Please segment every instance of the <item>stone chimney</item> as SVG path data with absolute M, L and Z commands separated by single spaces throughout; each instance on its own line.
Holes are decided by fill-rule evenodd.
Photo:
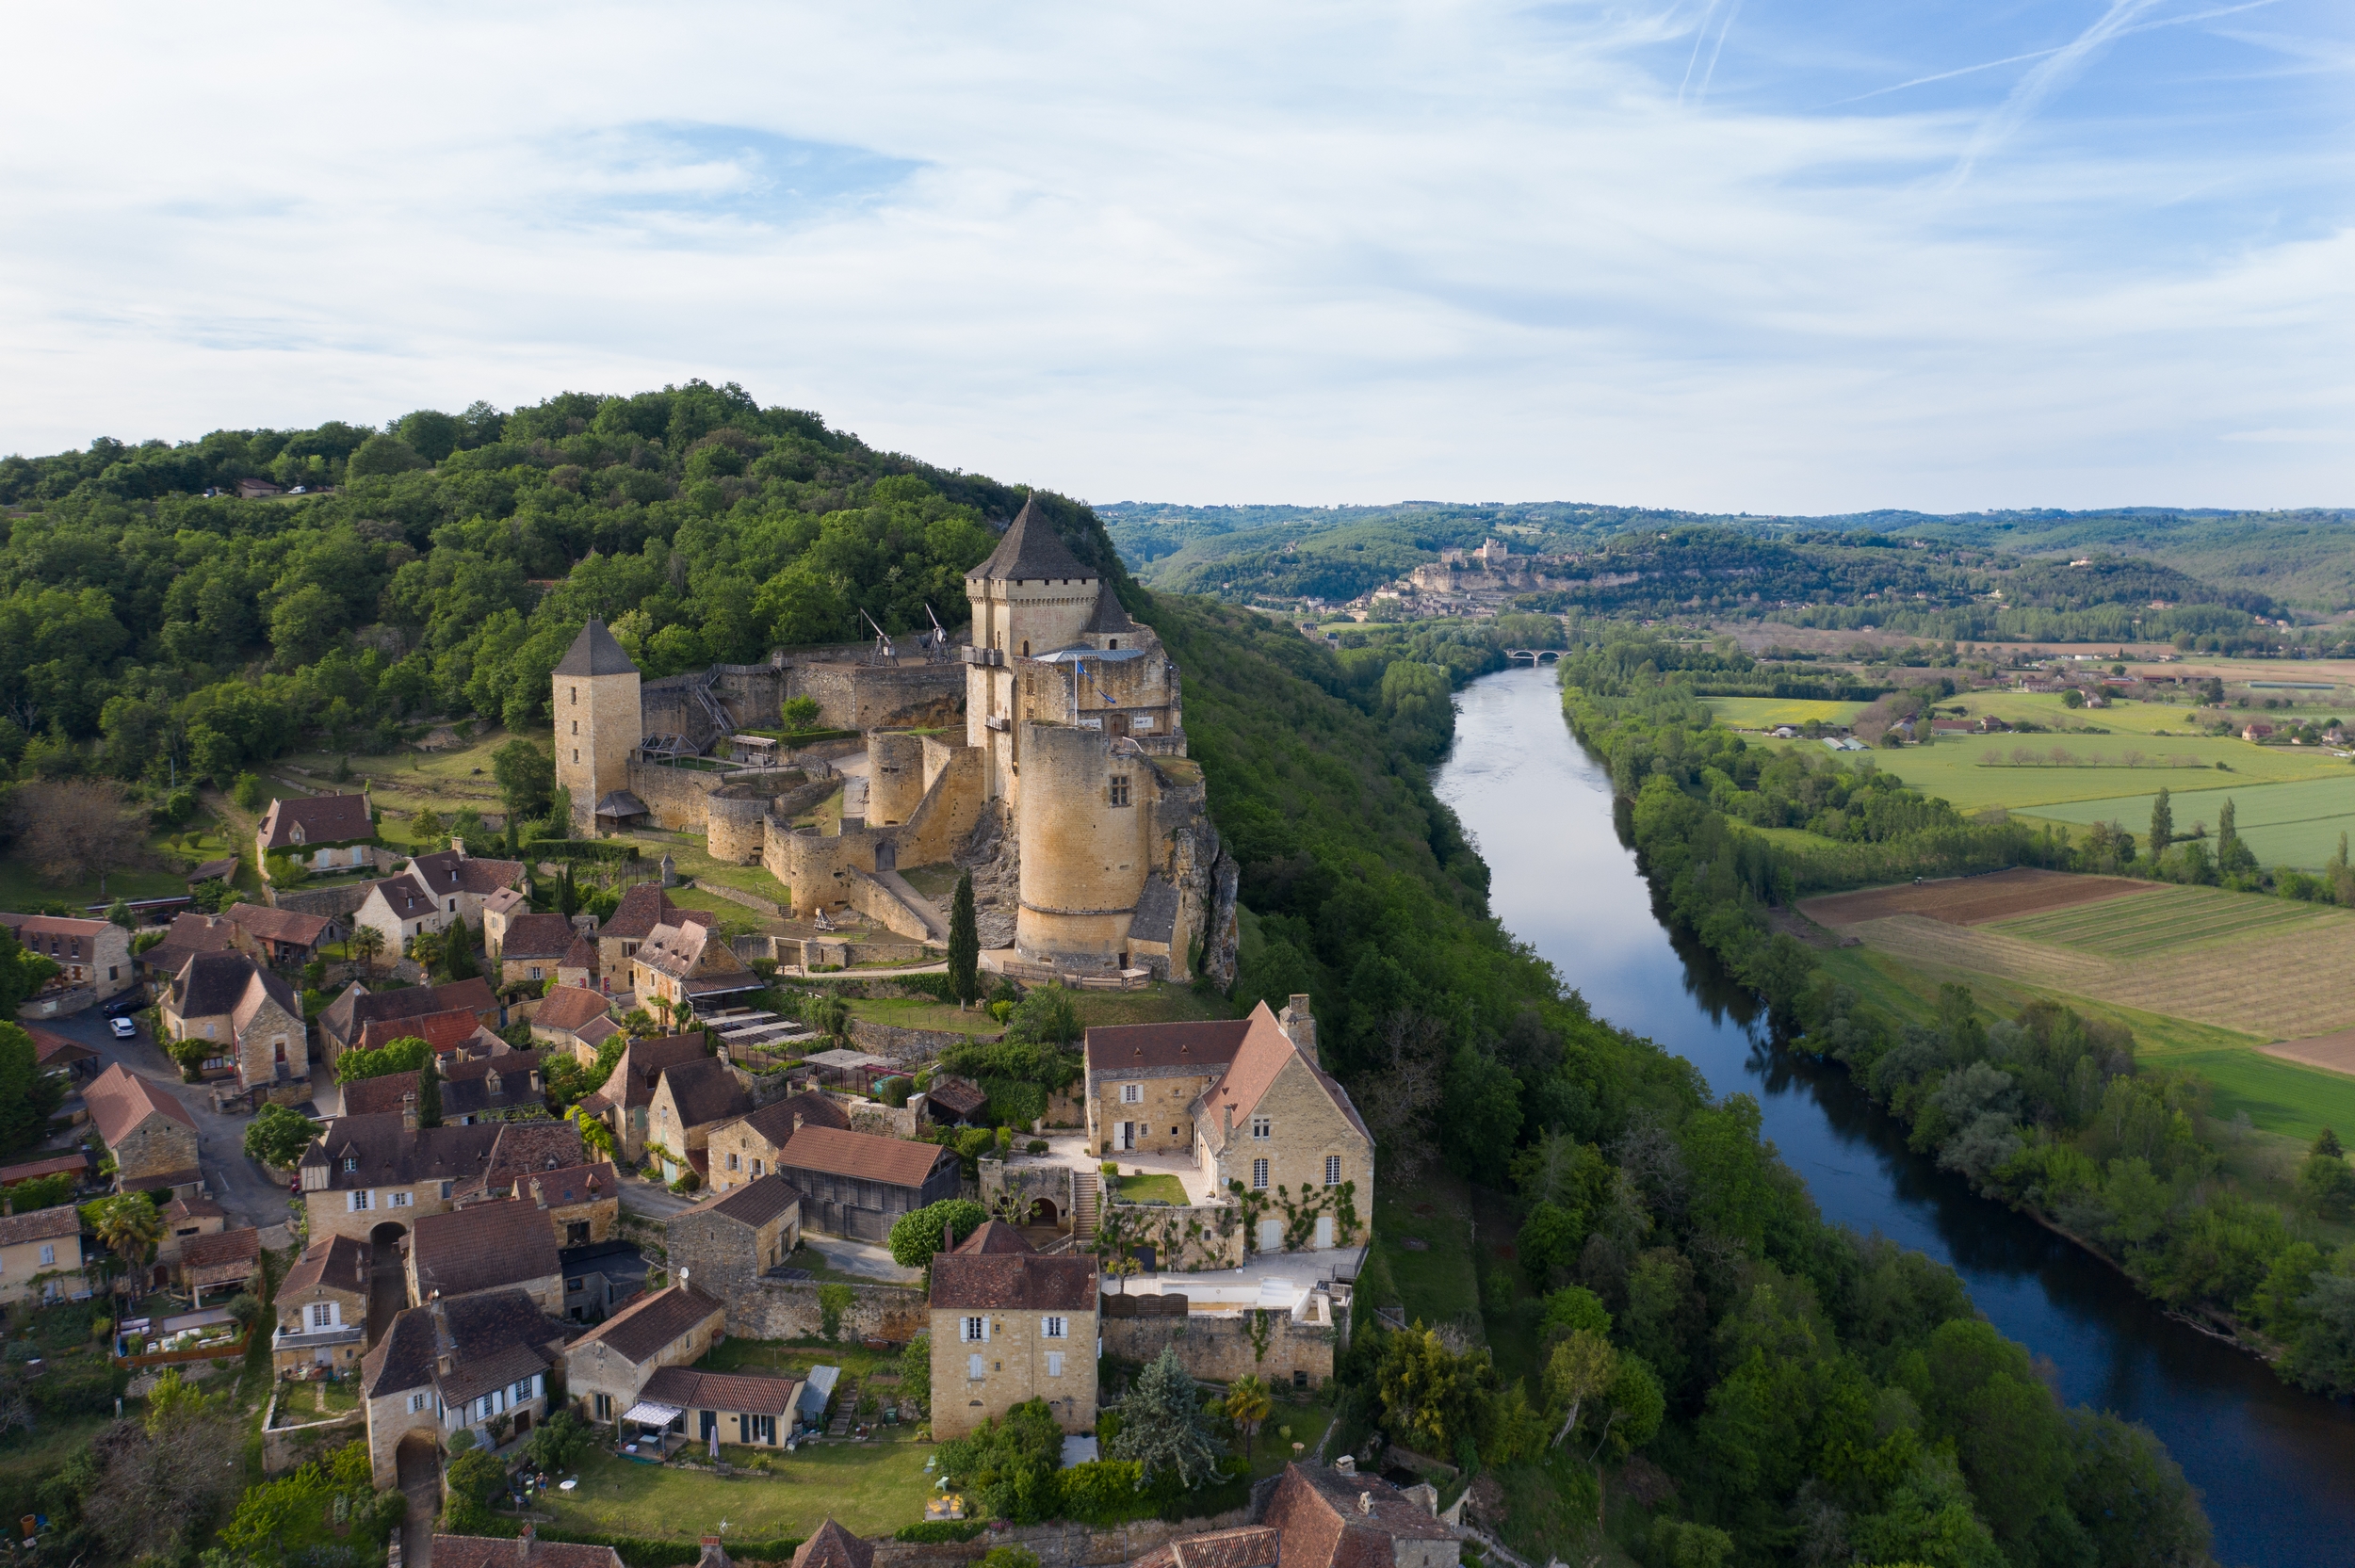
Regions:
M 724 1550 L 721 1536 L 706 1533 L 700 1538 L 701 1553 L 697 1568 L 733 1568 L 731 1560 Z
M 454 835 L 449 840 L 450 850 L 464 858 L 467 853 L 465 843 L 462 837 Z
M 1344 1454 L 1335 1459 L 1334 1467 L 1340 1474 L 1353 1477 L 1356 1473 L 1356 1463 L 1353 1455 Z
M 1311 996 L 1305 994 L 1292 994 L 1278 1017 L 1279 1024 L 1295 1048 L 1313 1064 L 1323 1067 L 1317 1043 L 1316 1025 L 1311 1012 Z
M 1357 1511 L 1361 1514 L 1370 1515 L 1372 1511 L 1372 1500 L 1371 1492 L 1359 1492 L 1357 1498 Z
M 540 1072 L 536 1066 L 528 1071 L 528 1084 L 530 1091 L 535 1095 L 543 1094 L 543 1086 Z
M 418 1125 L 418 1094 L 415 1090 L 405 1091 L 402 1097 L 402 1116 L 404 1128 L 414 1131 Z
M 544 1211 L 548 1207 L 541 1181 L 537 1175 L 530 1178 L 529 1185 L 530 1195 L 537 1207 Z
M 528 1520 L 521 1525 L 517 1538 L 518 1562 L 527 1564 L 529 1560 L 536 1532 L 534 1525 Z

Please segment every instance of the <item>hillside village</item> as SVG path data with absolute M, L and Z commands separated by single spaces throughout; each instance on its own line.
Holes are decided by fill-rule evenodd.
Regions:
M 106 1357 L 133 1388 L 267 1354 L 264 1469 L 279 1475 L 357 1443 L 369 1486 L 409 1499 L 393 1561 L 621 1564 L 626 1557 L 529 1503 L 560 1451 L 580 1471 L 743 1476 L 788 1487 L 812 1456 L 897 1454 L 911 1432 L 940 1445 L 1035 1417 L 1064 1435 L 1056 1464 L 1113 1463 L 1108 1415 L 1147 1373 L 1259 1392 L 1321 1412 L 1371 1237 L 1374 1140 L 1321 1052 L 1307 995 L 1232 1020 L 1178 1008 L 1161 1021 L 1090 1025 L 1029 1045 L 1046 1078 L 969 1065 L 997 1035 L 870 1024 L 830 995 L 945 994 L 957 900 L 918 887 L 970 879 L 976 970 L 1002 1021 L 1028 997 L 1214 995 L 1234 982 L 1237 879 L 1187 753 L 1178 669 L 1031 506 L 969 576 L 970 640 L 804 652 L 652 681 L 593 618 L 552 671 L 553 769 L 572 837 L 397 850 L 366 793 L 282 794 L 267 803 L 247 857 L 259 886 L 213 913 L 166 898 L 134 920 L 0 915 L 53 973 L 21 1010 L 72 1140 L 0 1173 L 0 1298 L 22 1313 L 115 1301 Z M 1295 1441 L 1294 1460 L 1206 1519 L 1129 1526 L 1124 1555 L 1144 1562 L 1324 1563 L 1370 1550 L 1420 1568 L 1455 1561 L 1461 1531 L 1411 1473 L 1382 1479 Z M 731 897 L 764 918 L 733 935 L 655 846 L 684 832 L 714 861 L 766 869 L 783 897 Z M 829 1520 L 790 1554 L 798 1568 L 964 1550 L 864 1539 Z M 965 1504 L 910 1470 L 892 1505 L 903 1524 L 959 1525 Z M 670 1513 L 713 1564 L 729 1560 L 723 1519 Z M 489 1475 L 501 1510 L 474 1503 Z

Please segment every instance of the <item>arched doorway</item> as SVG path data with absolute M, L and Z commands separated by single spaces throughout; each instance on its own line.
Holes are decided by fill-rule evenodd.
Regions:
M 1057 1207 L 1050 1199 L 1040 1197 L 1033 1202 L 1027 1223 L 1034 1225 L 1058 1226 L 1060 1222 Z
M 407 1234 L 406 1227 L 399 1222 L 388 1220 L 375 1225 L 369 1233 L 369 1242 L 378 1255 L 375 1261 L 382 1262 L 382 1254 L 388 1251 L 398 1251 Z

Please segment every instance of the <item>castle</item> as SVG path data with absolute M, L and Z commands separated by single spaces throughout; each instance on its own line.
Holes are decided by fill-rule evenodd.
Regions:
M 648 683 L 601 622 L 590 620 L 553 673 L 557 784 L 570 794 L 573 832 L 587 836 L 643 824 L 705 832 L 713 858 L 765 866 L 791 894 L 793 914 L 806 918 L 844 904 L 921 941 L 946 938 L 941 915 L 898 875 L 903 869 L 953 863 L 973 870 L 990 962 L 1085 974 L 1131 969 L 1176 980 L 1233 980 L 1237 868 L 1209 820 L 1200 767 L 1187 758 L 1178 671 L 1151 630 L 1131 622 L 1102 574 L 1077 559 L 1032 500 L 966 581 L 973 629 L 956 662 L 862 662 L 824 650 Z M 737 711 L 766 712 L 802 694 L 819 699 L 824 722 L 861 732 L 862 759 L 839 758 L 842 772 L 865 775 L 865 810 L 831 832 L 792 822 L 835 785 L 763 761 L 764 741 L 731 735 Z M 740 766 L 714 765 L 711 752 L 731 752 Z

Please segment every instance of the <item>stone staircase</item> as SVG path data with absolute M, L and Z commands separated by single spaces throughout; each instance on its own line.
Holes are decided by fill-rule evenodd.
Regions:
M 1102 1203 L 1100 1175 L 1093 1171 L 1074 1172 L 1073 1235 L 1076 1238 L 1095 1236 L 1098 1226 Z

